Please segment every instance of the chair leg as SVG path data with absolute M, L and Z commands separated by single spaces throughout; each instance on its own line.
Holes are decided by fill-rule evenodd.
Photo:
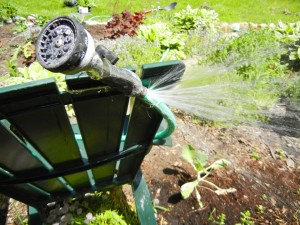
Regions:
M 39 211 L 35 208 L 31 206 L 29 206 L 28 209 L 29 222 L 28 220 L 29 225 L 42 225 L 45 223 L 43 223 L 41 215 Z
M 156 225 L 156 219 L 155 219 L 153 206 L 148 188 L 142 173 L 140 169 L 139 169 L 133 182 L 132 187 L 134 197 L 137 211 L 139 220 L 141 225 Z

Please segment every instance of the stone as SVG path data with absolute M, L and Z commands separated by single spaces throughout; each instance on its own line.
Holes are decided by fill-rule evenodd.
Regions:
M 262 23 L 264 24 L 259 24 L 258 27 L 262 29 L 266 29 L 268 26 L 269 25 Z
M 234 32 L 236 32 L 240 31 L 240 23 L 234 23 L 230 25 L 231 30 Z
M 224 22 L 221 22 L 219 25 L 219 26 L 221 30 L 222 31 L 226 33 L 231 32 L 231 29 L 228 23 Z
M 248 31 L 249 29 L 249 23 L 245 22 L 241 22 L 240 25 L 240 29 L 243 31 Z
M 254 23 L 250 23 L 249 25 L 251 30 L 257 31 L 256 30 L 258 29 L 258 25 Z
M 269 29 L 273 30 L 276 29 L 276 25 L 274 23 L 270 23 L 269 25 Z

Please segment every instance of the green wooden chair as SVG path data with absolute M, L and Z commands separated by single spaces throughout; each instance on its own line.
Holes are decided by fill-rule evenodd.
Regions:
M 0 193 L 25 203 L 29 205 L 29 224 L 43 224 L 39 211 L 45 204 L 68 197 L 96 190 L 100 190 L 128 183 L 132 185 L 138 216 L 141 224 L 156 224 L 151 199 L 144 179 L 140 169 L 141 164 L 145 156 L 150 150 L 153 144 L 166 144 L 166 139 L 155 140 L 155 135 L 161 124 L 163 116 L 156 109 L 140 99 L 136 98 L 131 113 L 128 112 L 130 98 L 98 81 L 92 80 L 84 73 L 66 77 L 66 81 L 69 91 L 60 93 L 54 79 L 50 78 L 12 86 L 0 88 Z M 169 70 L 173 66 L 181 63 L 178 61 L 172 61 L 165 63 L 143 65 L 143 83 L 148 84 L 151 79 L 155 79 Z M 67 105 L 72 105 L 76 116 L 72 123 L 66 112 Z

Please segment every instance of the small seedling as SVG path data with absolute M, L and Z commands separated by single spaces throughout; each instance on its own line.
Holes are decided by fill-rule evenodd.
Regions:
M 213 163 L 209 166 L 205 167 L 207 164 L 208 158 L 206 154 L 202 152 L 197 152 L 191 145 L 187 145 L 189 146 L 184 147 L 182 153 L 182 157 L 191 164 L 197 173 L 197 177 L 194 181 L 188 182 L 181 186 L 181 194 L 184 199 L 188 199 L 194 191 L 200 208 L 204 207 L 201 201 L 201 196 L 197 188 L 200 187 L 211 191 L 219 195 L 223 195 L 237 191 L 233 188 L 224 189 L 219 187 L 215 184 L 211 182 L 206 180 L 206 179 L 211 173 L 213 171 L 220 168 L 225 167 L 231 163 L 224 159 L 218 160 Z M 206 184 L 206 186 L 203 185 Z
M 210 222 L 212 222 L 212 224 L 221 225 L 225 225 L 226 223 L 225 224 L 226 219 L 226 215 L 222 213 L 215 218 L 213 216 L 214 212 L 215 214 L 216 209 L 214 208 L 210 214 L 209 219 Z
M 251 159 L 257 160 L 261 157 L 260 156 L 258 152 L 254 150 L 255 151 L 252 151 L 251 155 Z
M 242 222 L 235 225 L 254 225 L 254 223 L 251 219 L 251 212 L 249 210 L 245 210 L 247 211 L 241 212 L 241 216 L 243 217 L 240 218 L 240 222 Z
M 297 193 L 300 197 L 300 188 L 298 188 Z
M 263 214 L 265 210 L 265 207 L 262 205 L 256 205 L 256 211 L 261 214 Z
M 276 153 L 281 160 L 284 160 L 286 156 L 286 155 L 283 149 L 279 149 L 281 150 L 276 151 Z

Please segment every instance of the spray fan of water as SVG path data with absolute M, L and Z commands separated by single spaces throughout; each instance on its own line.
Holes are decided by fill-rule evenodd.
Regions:
M 195 65 L 187 68 L 182 78 L 178 83 L 170 85 L 164 85 L 181 73 L 182 68 L 174 66 L 168 73 L 153 82 L 149 87 L 148 94 L 171 107 L 180 111 L 195 115 L 204 120 L 222 123 L 227 125 L 245 125 L 259 127 L 275 131 L 284 135 L 291 135 L 295 137 L 300 137 L 300 117 L 299 108 L 297 108 L 297 101 L 293 101 L 283 102 L 274 91 L 287 85 L 285 79 L 268 80 L 244 81 L 240 79 L 230 80 L 227 75 L 232 72 L 237 65 L 229 67 L 224 64 L 220 65 L 206 66 Z M 295 82 L 299 79 L 296 78 L 288 82 Z M 272 85 L 263 85 L 267 82 Z

